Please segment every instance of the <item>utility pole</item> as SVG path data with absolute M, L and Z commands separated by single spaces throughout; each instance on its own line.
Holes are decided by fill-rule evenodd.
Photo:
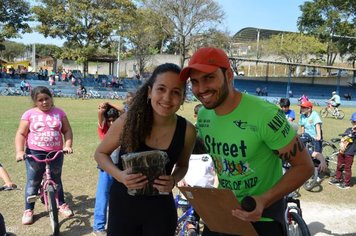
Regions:
M 121 38 L 119 34 L 118 37 L 118 44 L 117 59 L 117 77 L 120 78 L 120 53 L 121 49 L 120 51 L 121 45 Z
M 31 62 L 33 70 L 32 68 L 32 72 L 36 72 L 37 71 L 36 60 L 36 48 L 34 43 L 32 46 L 32 62 Z

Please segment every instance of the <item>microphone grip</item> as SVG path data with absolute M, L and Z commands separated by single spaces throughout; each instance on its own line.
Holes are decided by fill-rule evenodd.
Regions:
M 250 196 L 247 196 L 243 198 L 241 202 L 241 206 L 243 210 L 250 212 L 254 210 L 255 210 L 256 206 L 256 202 L 255 199 Z

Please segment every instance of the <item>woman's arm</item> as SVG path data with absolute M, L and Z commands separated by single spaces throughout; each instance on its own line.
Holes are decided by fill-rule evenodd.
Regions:
M 67 153 L 71 153 L 73 152 L 72 148 L 73 136 L 72 130 L 68 119 L 65 115 L 62 120 L 62 132 L 64 137 L 64 141 L 65 141 L 63 150 L 65 150 L 69 152 Z
M 125 112 L 124 108 L 121 106 L 108 102 L 107 104 L 119 111 L 121 114 Z
M 170 192 L 175 186 L 179 181 L 183 179 L 188 169 L 190 156 L 194 147 L 196 136 L 196 131 L 194 125 L 187 121 L 187 124 L 185 138 L 184 147 L 181 154 L 178 159 L 172 172 L 171 175 L 160 176 L 159 179 L 155 179 L 153 187 L 154 187 L 160 191 L 158 192 Z
M 110 157 L 111 153 L 115 150 L 120 146 L 120 139 L 124 125 L 126 117 L 125 113 L 117 119 L 115 121 L 110 127 L 110 128 L 104 137 L 103 141 L 99 145 L 96 150 L 94 156 L 100 168 L 102 169 L 118 181 L 122 183 L 129 189 L 138 189 L 143 188 L 148 181 L 146 176 L 144 176 L 140 173 L 136 174 L 127 174 L 131 170 L 126 170 L 122 171 L 115 166 Z
M 23 160 L 23 157 L 25 153 L 24 151 L 26 139 L 29 132 L 29 122 L 26 120 L 21 120 L 19 124 L 19 126 L 15 136 L 15 142 L 16 156 L 16 160 L 18 161 Z
M 196 136 L 196 130 L 194 126 L 194 125 L 189 122 L 187 122 L 187 126 L 186 130 L 184 148 L 173 170 L 171 175 L 174 179 L 175 184 L 176 183 L 183 179 L 188 169 L 189 163 L 189 159 L 194 147 Z
M 104 123 L 106 122 L 105 120 L 104 113 L 106 110 L 108 104 L 105 102 L 103 103 L 101 103 L 98 108 L 98 123 L 99 127 L 102 127 L 100 128 L 104 127 Z

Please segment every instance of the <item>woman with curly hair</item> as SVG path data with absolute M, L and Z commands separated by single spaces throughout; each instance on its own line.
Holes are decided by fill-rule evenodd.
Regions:
M 114 180 L 110 194 L 109 208 L 108 235 L 141 236 L 147 235 L 167 236 L 174 235 L 177 222 L 177 215 L 172 190 L 177 182 L 183 178 L 188 168 L 189 158 L 195 142 L 196 134 L 194 126 L 184 118 L 176 114 L 179 108 L 184 103 L 186 83 L 179 78 L 180 69 L 176 64 L 166 63 L 157 67 L 151 76 L 136 93 L 129 110 L 117 119 L 108 131 L 103 141 L 98 147 L 95 153 L 95 158 L 101 168 L 112 176 Z M 160 193 L 169 193 L 167 194 L 145 195 L 130 195 L 127 191 L 145 188 L 149 177 L 141 173 L 131 173 L 129 168 L 124 170 L 122 156 L 128 153 L 149 151 L 158 150 L 165 152 L 169 158 L 165 168 L 166 175 L 161 175 L 153 181 L 153 187 Z M 119 163 L 115 166 L 110 158 L 110 154 L 120 146 Z

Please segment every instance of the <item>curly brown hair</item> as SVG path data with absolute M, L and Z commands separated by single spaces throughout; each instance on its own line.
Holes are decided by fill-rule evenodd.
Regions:
M 166 63 L 160 65 L 156 67 L 149 79 L 140 87 L 133 98 L 132 103 L 127 113 L 126 121 L 123 130 L 121 137 L 121 148 L 127 152 L 132 152 L 138 149 L 140 144 L 144 142 L 145 140 L 150 134 L 152 130 L 153 118 L 153 109 L 148 99 L 148 94 L 149 88 L 152 88 L 155 82 L 158 75 L 163 73 L 170 72 L 180 74 L 181 69 L 178 65 L 171 63 Z M 184 89 L 184 99 L 186 92 Z

